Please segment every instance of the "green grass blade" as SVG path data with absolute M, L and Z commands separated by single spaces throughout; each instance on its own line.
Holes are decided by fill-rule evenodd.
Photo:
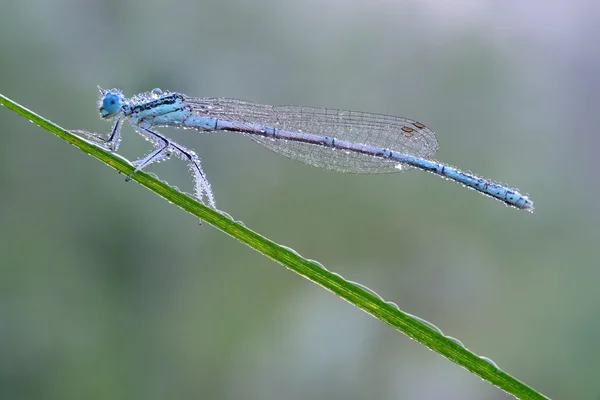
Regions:
M 181 208 L 291 270 L 330 291 L 348 302 L 420 343 L 508 393 L 519 399 L 548 399 L 546 397 L 499 369 L 491 363 L 473 353 L 428 324 L 398 309 L 371 292 L 346 280 L 315 263 L 249 229 L 243 225 L 209 208 L 154 177 L 142 171 L 135 174 L 132 179 Z M 131 174 L 134 168 L 127 160 L 90 143 L 0 94 L 0 103 L 36 124 L 77 147 L 125 175 Z

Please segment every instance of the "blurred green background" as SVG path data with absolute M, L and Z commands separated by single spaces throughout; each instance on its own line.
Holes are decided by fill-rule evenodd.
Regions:
M 226 96 L 270 104 L 300 104 L 377 112 L 413 118 L 433 127 L 441 144 L 437 159 L 523 189 L 535 201 L 536 214 L 521 212 L 424 172 L 371 176 L 346 175 L 321 170 L 281 157 L 236 134 L 165 130 L 171 137 L 196 149 L 214 189 L 218 206 L 259 232 L 374 290 L 406 311 L 429 320 L 479 354 L 492 358 L 500 367 L 553 398 L 597 399 L 600 395 L 598 338 L 600 334 L 598 172 L 600 69 L 598 3 L 591 1 L 470 2 L 406 1 L 175 1 L 7 0 L 0 6 L 0 92 L 67 128 L 107 132 L 111 126 L 97 117 L 97 86 L 121 88 L 127 96 L 157 87 L 198 96 Z M 0 109 L 0 398 L 5 399 L 422 399 L 509 398 L 499 390 L 328 293 L 187 214 L 10 111 Z M 172 161 L 149 169 L 188 193 L 193 188 L 184 163 Z M 120 153 L 132 160 L 151 150 L 127 125 Z

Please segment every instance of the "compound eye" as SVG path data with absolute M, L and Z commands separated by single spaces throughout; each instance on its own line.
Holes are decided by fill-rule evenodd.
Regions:
M 107 93 L 102 102 L 102 106 L 100 110 L 103 116 L 109 116 L 114 114 L 118 112 L 121 106 L 121 101 L 120 97 L 116 94 L 112 93 Z

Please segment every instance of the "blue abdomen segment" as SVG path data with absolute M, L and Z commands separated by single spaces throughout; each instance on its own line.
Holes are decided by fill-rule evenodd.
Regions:
M 533 202 L 516 190 L 497 183 L 460 170 L 446 164 L 434 161 L 411 156 L 391 151 L 388 157 L 398 161 L 449 179 L 462 184 L 483 194 L 494 198 L 510 206 L 531 212 L 534 212 Z

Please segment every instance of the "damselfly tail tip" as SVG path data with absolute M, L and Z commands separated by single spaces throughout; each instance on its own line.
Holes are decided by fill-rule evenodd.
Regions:
M 525 197 L 525 202 L 521 207 L 521 209 L 531 213 L 534 213 L 535 209 L 532 201 Z

